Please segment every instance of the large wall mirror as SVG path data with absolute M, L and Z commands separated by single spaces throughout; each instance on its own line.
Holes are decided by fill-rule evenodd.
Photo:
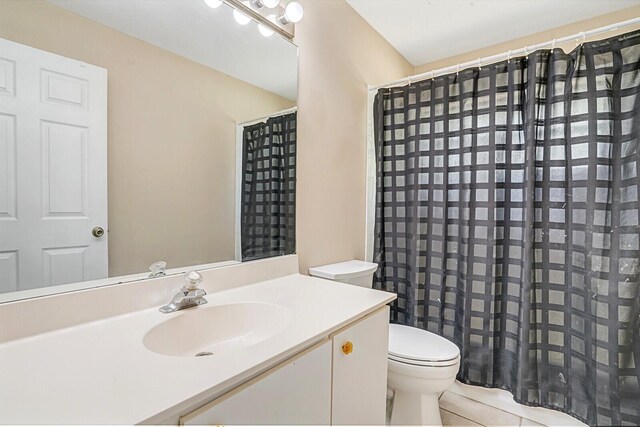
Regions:
M 164 260 L 167 274 L 178 273 L 194 266 L 206 267 L 295 252 L 295 162 L 296 150 L 297 46 L 276 33 L 270 34 L 253 21 L 240 26 L 233 17 L 233 9 L 225 3 L 213 9 L 203 0 L 1 0 L 0 5 L 0 302 L 149 277 L 151 264 Z M 153 272 L 161 274 L 162 268 L 157 264 Z

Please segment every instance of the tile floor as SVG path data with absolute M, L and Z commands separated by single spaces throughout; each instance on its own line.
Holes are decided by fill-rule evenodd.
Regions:
M 545 425 L 507 411 L 502 410 L 497 408 L 461 395 L 451 391 L 445 391 L 440 399 L 440 410 L 443 426 L 484 426 L 489 427 L 500 426 L 529 427 Z M 568 425 L 581 425 L 579 421 L 569 418 L 572 422 L 567 422 L 562 418 L 567 416 L 556 411 L 550 411 L 559 415 L 558 422 L 554 422 L 552 426 Z M 387 402 L 387 424 L 389 424 L 390 416 L 392 408 L 392 394 L 389 394 Z M 548 411 L 550 410 L 535 408 L 538 410 Z M 453 390 L 460 390 L 454 387 Z
M 493 407 L 454 393 L 447 391 L 440 397 L 440 410 L 443 426 L 539 426 L 543 425 L 519 416 Z

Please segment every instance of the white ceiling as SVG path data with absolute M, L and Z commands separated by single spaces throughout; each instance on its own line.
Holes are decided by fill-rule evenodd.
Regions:
M 568 24 L 626 8 L 640 5 L 640 0 L 346 0 L 352 7 L 397 50 L 411 63 L 415 66 L 471 51 Z
M 297 47 L 275 33 L 269 39 L 260 35 L 254 21 L 245 26 L 238 25 L 233 19 L 231 7 L 224 4 L 216 9 L 207 8 L 203 0 L 48 0 L 53 4 L 169 51 L 292 100 L 297 99 Z

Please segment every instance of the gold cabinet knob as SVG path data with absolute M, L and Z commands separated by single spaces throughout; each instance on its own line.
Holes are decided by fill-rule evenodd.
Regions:
M 353 346 L 352 342 L 348 341 L 342 345 L 342 352 L 346 355 L 348 355 L 353 352 Z

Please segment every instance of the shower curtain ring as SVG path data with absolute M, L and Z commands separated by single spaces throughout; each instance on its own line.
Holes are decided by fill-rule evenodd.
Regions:
M 481 70 L 481 62 L 479 57 L 477 60 L 477 65 L 479 70 Z
M 586 38 L 586 35 L 584 31 L 583 31 L 579 33 L 579 36 L 581 36 L 581 38 L 576 39 L 576 45 L 579 45 L 584 43 Z
M 510 63 L 511 55 L 511 51 L 509 48 L 507 56 L 507 62 Z
M 556 40 L 555 37 L 552 41 L 552 45 L 551 50 L 553 51 L 555 48 Z
M 459 73 L 460 64 L 458 63 L 456 66 L 456 75 L 460 74 Z

